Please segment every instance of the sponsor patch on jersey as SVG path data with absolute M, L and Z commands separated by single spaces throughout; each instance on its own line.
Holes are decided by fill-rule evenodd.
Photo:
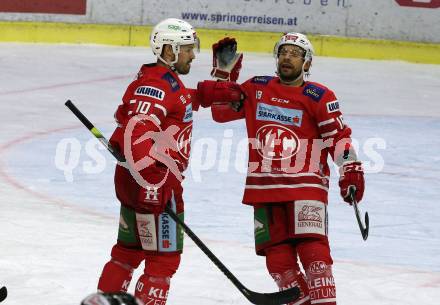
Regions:
M 179 83 L 178 82 L 173 76 L 170 72 L 168 72 L 161 77 L 165 80 L 170 84 L 172 92 L 174 92 L 180 89 Z
M 304 89 L 303 92 L 304 95 L 307 96 L 311 97 L 315 102 L 319 102 L 325 92 L 325 89 L 317 86 L 313 84 L 307 84 Z
M 284 104 L 287 104 L 291 101 L 286 99 L 274 97 L 270 99 L 272 100 L 270 101 Z
M 299 200 L 295 202 L 295 234 L 312 234 L 327 235 L 327 216 L 326 205 L 322 202 L 314 200 Z
M 267 85 L 272 78 L 273 80 L 273 77 L 271 76 L 256 76 L 252 78 L 251 83 L 254 83 Z
M 155 220 L 154 214 L 146 214 L 136 213 L 136 220 L 139 237 L 140 241 L 141 241 L 142 249 L 149 251 L 157 251 L 157 240 Z
M 184 95 L 180 95 L 179 99 L 181 100 L 182 104 L 186 104 L 187 102 L 186 97 L 185 99 Z M 189 97 L 190 99 L 190 95 L 188 95 Z
M 257 103 L 256 118 L 257 120 L 268 121 L 276 122 L 285 125 L 291 125 L 295 126 L 300 127 L 302 122 L 303 111 L 295 109 L 290 109 L 282 107 L 274 106 L 263 103 Z
M 186 122 L 191 122 L 193 117 L 192 104 L 191 102 L 190 104 L 186 105 L 186 108 L 185 113 L 183 118 L 183 122 L 188 123 Z
M 151 97 L 158 100 L 163 101 L 163 100 L 165 96 L 165 92 L 162 90 L 155 87 L 147 86 L 139 86 L 135 91 L 135 95 L 146 96 Z
M 328 113 L 332 113 L 338 111 L 339 111 L 340 107 L 339 109 L 339 103 L 338 101 L 334 101 L 332 102 L 328 102 L 326 105 Z
M 158 226 L 159 234 L 159 252 L 171 252 L 177 250 L 177 231 L 176 224 L 167 213 L 162 213 L 159 217 L 159 222 Z

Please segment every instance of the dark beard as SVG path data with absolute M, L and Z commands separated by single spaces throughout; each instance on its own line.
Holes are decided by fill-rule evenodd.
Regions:
M 179 66 L 175 65 L 176 70 L 178 74 L 183 75 L 185 75 L 189 73 L 190 71 L 191 70 L 186 68 L 186 63 L 185 65 Z
M 288 83 L 288 82 L 292 82 L 294 81 L 301 75 L 302 71 L 295 72 L 289 75 L 282 74 L 280 70 L 282 69 L 278 68 L 278 75 L 281 80 Z

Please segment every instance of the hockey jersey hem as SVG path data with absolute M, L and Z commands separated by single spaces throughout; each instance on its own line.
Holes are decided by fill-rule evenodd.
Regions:
M 323 202 L 326 204 L 328 203 L 328 190 L 312 187 L 302 186 L 296 187 L 294 192 L 290 192 L 286 191 L 286 184 L 278 188 L 266 189 L 252 189 L 249 192 L 247 186 L 246 188 L 242 202 L 244 204 L 253 206 L 257 204 L 264 203 L 286 203 L 298 200 L 315 200 Z

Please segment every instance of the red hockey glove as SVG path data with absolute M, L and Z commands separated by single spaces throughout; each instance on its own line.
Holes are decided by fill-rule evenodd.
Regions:
M 339 183 L 341 196 L 342 196 L 345 202 L 351 203 L 349 192 L 349 187 L 352 186 L 356 187 L 355 198 L 358 203 L 362 200 L 365 185 L 364 178 L 364 174 L 361 162 L 357 161 L 351 161 L 343 164 L 340 168 L 340 176 Z
M 223 39 L 212 45 L 213 55 L 213 68 L 210 75 L 219 80 L 229 81 L 236 82 L 239 76 L 239 74 L 243 57 L 243 53 L 237 53 L 237 43 L 235 39 L 227 37 Z
M 139 206 L 143 207 L 146 212 L 152 213 L 157 215 L 163 213 L 165 209 L 165 207 L 171 199 L 172 195 L 172 191 L 182 187 L 181 186 L 180 182 L 171 171 L 168 171 L 166 167 L 155 167 L 147 172 L 143 173 L 143 175 L 150 186 L 142 187 L 139 193 Z
M 238 84 L 231 82 L 220 82 L 207 80 L 198 83 L 197 90 L 197 99 L 203 107 L 209 107 L 214 103 L 218 103 L 222 104 L 241 101 L 244 97 L 244 94 L 241 88 Z

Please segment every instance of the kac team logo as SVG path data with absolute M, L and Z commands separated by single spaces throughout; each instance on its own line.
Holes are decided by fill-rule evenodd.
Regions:
M 192 129 L 192 124 L 182 130 L 178 136 L 177 141 L 177 150 L 185 159 L 189 159 L 191 145 Z
M 268 124 L 259 128 L 256 134 L 257 146 L 257 151 L 264 159 L 279 160 L 290 158 L 297 154 L 299 150 L 300 146 L 300 142 L 298 137 L 293 131 L 286 127 L 275 124 Z
M 328 267 L 327 268 L 327 264 L 323 261 L 316 261 L 312 263 L 309 268 L 310 273 L 317 275 L 318 275 L 322 274 L 326 272 Z

